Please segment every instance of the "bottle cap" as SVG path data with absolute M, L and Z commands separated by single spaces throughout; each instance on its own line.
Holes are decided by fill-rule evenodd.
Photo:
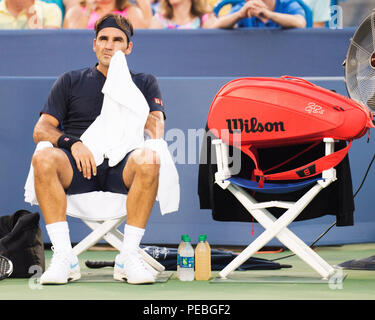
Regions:
M 187 235 L 186 234 L 183 240 L 185 242 L 191 242 L 191 240 L 189 236 Z
M 181 240 L 184 241 L 184 238 L 189 236 L 187 234 L 183 234 L 182 236 L 181 234 Z
M 205 242 L 207 238 L 207 235 L 203 234 L 201 236 L 200 234 L 198 241 L 201 242 Z

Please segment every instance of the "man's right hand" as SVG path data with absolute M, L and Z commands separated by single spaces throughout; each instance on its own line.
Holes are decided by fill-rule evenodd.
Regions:
M 77 168 L 78 168 L 80 172 L 82 172 L 84 177 L 88 179 L 91 179 L 91 173 L 95 176 L 96 176 L 97 170 L 96 164 L 93 155 L 89 149 L 81 142 L 77 142 L 72 145 L 71 149 L 71 153 L 76 162 Z

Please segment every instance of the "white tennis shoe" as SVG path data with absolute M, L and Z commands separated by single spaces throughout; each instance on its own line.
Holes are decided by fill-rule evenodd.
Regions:
M 42 275 L 40 279 L 40 284 L 65 284 L 69 281 L 74 281 L 80 279 L 81 277 L 79 262 L 77 256 L 70 252 L 54 252 L 50 264 L 48 268 Z
M 122 281 L 126 281 L 130 284 L 141 284 L 154 283 L 157 272 L 152 267 L 148 267 L 146 261 L 145 263 L 138 251 L 128 252 L 117 255 L 115 259 L 114 272 L 113 276 L 115 280 Z M 153 272 L 150 268 L 154 270 Z

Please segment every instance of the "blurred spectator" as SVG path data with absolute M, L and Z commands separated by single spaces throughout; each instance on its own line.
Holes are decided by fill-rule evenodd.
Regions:
M 226 4 L 228 5 L 224 5 L 220 10 L 218 14 L 218 17 L 224 16 L 225 15 L 229 13 L 230 13 L 232 6 L 231 4 Z M 223 0 L 208 0 L 208 2 L 212 9 L 216 6 L 216 4 L 220 3 Z
M 208 28 L 212 28 L 217 19 L 210 8 L 206 0 L 160 0 L 160 11 L 155 13 L 154 17 L 152 19 L 150 28 L 159 29 L 163 28 L 166 29 L 187 29 Z
M 78 4 L 79 4 L 79 0 L 41 0 L 44 2 L 49 3 L 53 3 L 57 5 L 60 9 L 62 13 L 62 17 L 64 21 L 65 12 L 67 11 L 74 6 Z
M 62 15 L 59 7 L 55 4 L 46 3 L 39 0 L 4 0 L 0 2 L 0 29 L 45 29 L 60 28 L 62 21 Z
M 237 25 L 240 28 L 246 27 L 247 28 L 267 27 L 276 28 L 306 28 L 305 11 L 296 0 L 248 0 L 247 2 L 243 2 L 233 7 L 230 14 L 219 18 L 219 22 L 218 25 L 222 28 L 230 28 Z
M 331 16 L 330 11 L 330 0 L 302 0 L 311 8 L 313 15 L 313 27 L 325 27 L 327 22 L 329 21 Z
M 150 0 L 150 2 L 152 10 L 152 14 L 156 14 L 155 13 L 160 11 L 160 2 L 157 0 Z
M 127 18 L 132 24 L 134 28 L 148 28 L 152 17 L 152 12 L 150 2 L 149 0 L 137 0 L 137 5 L 135 5 L 128 0 L 87 0 L 81 2 L 80 5 L 75 6 L 66 12 L 66 16 L 63 24 L 64 28 L 77 29 L 85 29 L 83 28 L 93 29 L 97 20 L 108 13 L 117 13 Z

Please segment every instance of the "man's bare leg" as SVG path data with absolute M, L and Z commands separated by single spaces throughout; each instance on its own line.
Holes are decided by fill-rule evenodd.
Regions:
M 54 249 L 54 253 L 49 267 L 40 279 L 40 284 L 59 284 L 68 282 L 70 280 L 76 280 L 80 278 L 80 270 L 77 257 L 73 254 L 70 240 L 69 229 L 66 219 L 66 197 L 65 190 L 70 184 L 72 180 L 73 174 L 69 159 L 63 151 L 56 148 L 46 148 L 35 153 L 32 160 L 34 171 L 34 180 L 37 199 L 46 223 L 46 229 Z
M 137 149 L 131 155 L 125 166 L 123 173 L 123 179 L 125 184 L 129 190 L 127 200 L 127 221 L 124 231 L 124 239 L 122 248 L 119 255 L 116 257 L 114 275 L 115 280 L 127 279 L 128 283 L 138 284 L 143 283 L 151 283 L 155 281 L 154 276 L 158 273 L 146 264 L 139 255 L 138 250 L 141 240 L 144 234 L 149 217 L 157 195 L 159 172 L 159 159 L 156 153 L 148 149 Z
M 123 172 L 123 179 L 126 186 L 129 190 L 127 200 L 127 224 L 130 225 L 141 228 L 145 228 L 157 195 L 159 172 L 160 165 L 158 155 L 149 149 L 137 149 L 131 154 Z
M 73 175 L 73 170 L 71 167 L 69 159 L 63 151 L 57 148 L 46 148 L 35 153 L 32 160 L 34 171 L 35 190 L 38 202 L 40 207 L 46 224 L 51 224 L 57 222 L 66 221 L 66 197 L 65 190 L 71 183 Z

